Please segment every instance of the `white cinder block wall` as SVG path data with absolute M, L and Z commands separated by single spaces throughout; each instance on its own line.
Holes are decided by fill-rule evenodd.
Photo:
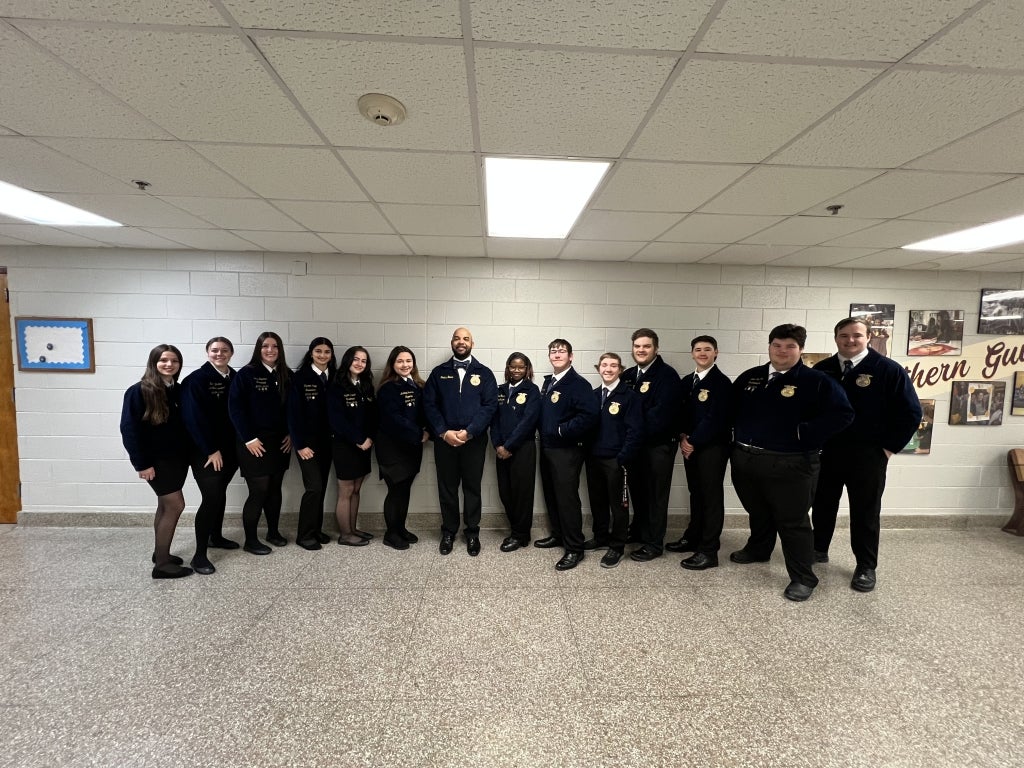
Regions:
M 149 349 L 159 342 L 173 343 L 183 351 L 185 374 L 205 362 L 204 342 L 213 335 L 226 335 L 236 344 L 235 367 L 247 363 L 257 334 L 272 329 L 285 339 L 288 363 L 294 368 L 314 335 L 331 337 L 339 354 L 353 343 L 368 347 L 377 375 L 392 345 L 405 344 L 416 350 L 423 375 L 448 355 L 451 330 L 463 324 L 474 332 L 477 356 L 501 378 L 504 360 L 514 350 L 531 356 L 539 378 L 547 369 L 546 345 L 554 337 L 566 337 L 574 344 L 576 368 L 597 384 L 593 367 L 602 351 L 617 351 L 628 361 L 631 331 L 646 325 L 660 332 L 662 356 L 682 373 L 690 369 L 689 340 L 698 333 L 712 333 L 720 344 L 720 366 L 729 376 L 766 361 L 767 331 L 780 322 L 795 322 L 809 328 L 807 351 L 833 351 L 831 328 L 853 302 L 894 303 L 897 309 L 891 354 L 904 364 L 909 309 L 963 309 L 966 313 L 964 346 L 984 340 L 976 334 L 980 287 L 1022 287 L 1021 274 L 556 261 L 291 254 L 37 248 L 0 248 L 0 264 L 9 267 L 12 315 L 93 317 L 97 366 L 95 374 L 16 373 L 17 411 L 24 513 L 80 513 L 83 521 L 97 513 L 124 513 L 126 522 L 155 506 L 150 489 L 135 476 L 120 442 L 118 423 L 123 391 L 141 376 Z M 1024 417 L 1006 416 L 1003 427 L 948 427 L 949 384 L 936 391 L 936 423 L 931 456 L 896 456 L 890 466 L 885 505 L 888 516 L 950 514 L 968 521 L 1004 515 L 1013 507 L 1005 461 L 1006 449 L 1024 444 Z M 436 488 L 429 452 L 413 494 L 413 512 L 436 513 Z M 681 461 L 674 475 L 670 530 L 680 526 L 688 504 Z M 379 513 L 384 487 L 373 472 L 364 489 L 363 511 Z M 491 458 L 485 471 L 484 512 L 500 512 Z M 286 480 L 285 511 L 294 511 L 302 488 L 295 463 Z M 229 496 L 230 511 L 238 513 L 246 490 L 238 477 Z M 190 511 L 200 498 L 191 478 L 185 490 Z M 730 512 L 743 513 L 730 486 L 726 501 Z M 996 381 L 1007 381 L 1007 398 L 1012 390 L 1012 371 L 1004 369 Z M 538 493 L 537 521 L 543 527 L 543 504 Z

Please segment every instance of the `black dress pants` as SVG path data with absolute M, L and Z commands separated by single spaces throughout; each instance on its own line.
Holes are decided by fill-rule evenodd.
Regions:
M 690 497 L 690 519 L 682 538 L 694 543 L 697 552 L 713 556 L 720 550 L 720 538 L 724 523 L 724 479 L 731 448 L 727 442 L 703 446 L 683 462 Z
M 328 442 L 313 446 L 314 456 L 307 460 L 297 457 L 303 481 L 304 491 L 300 501 L 297 531 L 297 540 L 301 542 L 316 540 L 323 529 L 324 503 L 330 479 L 332 460 L 332 443 Z
M 623 469 L 615 458 L 600 458 L 591 456 L 587 458 L 585 463 L 588 488 L 588 494 L 592 516 L 594 538 L 599 542 L 606 542 L 610 549 L 623 553 L 626 542 L 629 519 L 628 506 L 624 507 L 622 503 L 624 476 Z
M 387 493 L 383 503 L 383 513 L 386 526 L 387 534 L 393 536 L 400 536 L 406 529 L 411 490 L 416 475 L 414 475 L 398 480 L 393 480 L 385 473 L 384 478 L 387 489 Z
M 678 443 L 671 442 L 662 444 L 645 446 L 628 466 L 628 484 L 634 512 L 631 528 L 633 538 L 661 554 L 663 548 L 667 525 L 667 516 L 673 469 Z
M 531 440 L 518 447 L 509 459 L 496 459 L 496 472 L 499 496 L 510 524 L 510 535 L 522 542 L 529 542 L 531 535 L 533 516 L 534 492 L 536 476 L 536 444 Z
M 542 448 L 540 462 L 542 483 L 552 535 L 561 539 L 566 552 L 582 553 L 584 540 L 582 529 L 582 504 L 579 493 L 579 485 L 584 459 L 584 453 L 582 447 L 567 447 L 563 448 Z
M 487 441 L 483 435 L 457 447 L 452 447 L 440 439 L 434 440 L 434 451 L 440 509 L 442 517 L 442 532 L 453 536 L 458 533 L 460 524 L 459 503 L 459 488 L 461 483 L 464 509 L 464 531 L 467 536 L 478 536 L 482 512 L 481 486 Z

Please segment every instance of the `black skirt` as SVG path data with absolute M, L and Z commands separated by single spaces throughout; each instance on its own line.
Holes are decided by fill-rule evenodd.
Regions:
M 242 477 L 264 477 L 283 473 L 289 468 L 291 452 L 285 453 L 279 450 L 285 434 L 260 434 L 256 436 L 263 442 L 264 455 L 258 458 L 251 453 L 240 440 L 236 446 L 237 458 Z
M 158 457 L 154 464 L 155 476 L 153 480 L 147 481 L 157 496 L 161 496 L 179 491 L 183 488 L 189 467 L 186 457 L 182 456 Z
M 333 444 L 333 459 L 338 480 L 356 480 L 369 474 L 371 462 L 371 450 L 362 450 L 353 444 L 336 440 Z

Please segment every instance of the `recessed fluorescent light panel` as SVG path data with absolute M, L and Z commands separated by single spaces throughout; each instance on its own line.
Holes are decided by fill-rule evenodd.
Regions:
M 0 181 L 0 214 L 47 226 L 80 226 L 119 227 L 124 225 L 117 222 L 8 183 Z
M 565 239 L 611 164 L 606 162 L 536 159 L 488 158 L 485 162 L 488 232 L 489 237 L 502 237 Z
M 904 249 L 913 250 L 936 251 L 957 253 L 982 251 L 1024 241 L 1024 215 L 1002 220 L 903 246 Z

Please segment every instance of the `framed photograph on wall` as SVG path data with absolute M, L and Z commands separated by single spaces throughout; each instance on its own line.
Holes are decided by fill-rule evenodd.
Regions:
M 952 383 L 949 418 L 949 425 L 996 426 L 1002 425 L 1005 403 L 1006 382 L 964 381 L 958 381 Z
M 825 359 L 832 356 L 835 353 L 823 352 L 803 352 L 801 355 L 801 359 L 804 365 L 811 367 Z
M 1012 289 L 986 288 L 981 290 L 978 330 L 978 334 L 1005 335 L 1024 334 L 1024 290 Z
M 962 349 L 964 310 L 910 310 L 908 331 L 907 354 L 911 356 L 961 355 Z
M 1011 409 L 1011 415 L 1020 416 L 1024 416 L 1024 371 L 1016 371 L 1014 378 L 1014 385 Z
M 920 455 L 930 455 L 934 419 L 935 399 L 921 399 L 922 413 L 922 418 L 917 430 L 905 448 L 900 453 Z
M 885 357 L 889 357 L 889 348 L 894 326 L 895 304 L 884 304 L 850 303 L 850 317 L 862 319 L 867 323 L 869 330 L 869 347 Z
M 95 373 L 95 357 L 93 339 L 92 319 L 84 318 L 15 317 L 15 324 L 19 371 L 72 372 Z

